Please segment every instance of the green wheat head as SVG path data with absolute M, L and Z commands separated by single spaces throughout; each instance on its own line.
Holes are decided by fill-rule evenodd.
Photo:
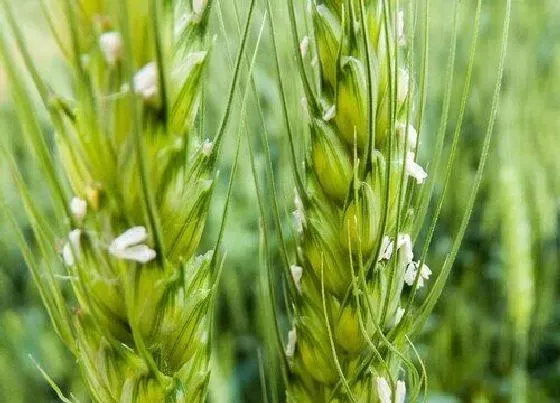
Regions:
M 387 367 L 387 358 L 379 355 L 380 334 L 371 341 L 369 335 L 397 328 L 402 317 L 401 297 L 404 287 L 420 287 L 432 272 L 424 265 L 418 271 L 419 263 L 413 257 L 410 230 L 414 224 L 410 193 L 424 182 L 427 174 L 416 162 L 417 131 L 411 123 L 418 103 L 415 80 L 411 79 L 406 60 L 406 37 L 403 11 L 384 9 L 382 3 L 373 1 L 366 4 L 333 2 L 314 5 L 311 11 L 318 59 L 316 68 L 320 73 L 321 102 L 310 99 L 310 157 L 305 169 L 304 189 L 298 189 L 296 217 L 300 226 L 298 265 L 291 268 L 296 290 L 294 301 L 294 325 L 287 350 L 294 377 L 288 388 L 289 401 L 297 401 L 348 393 L 357 401 L 375 400 L 378 378 L 381 386 L 385 377 L 400 375 Z M 304 41 L 302 48 L 305 57 L 307 45 Z M 399 381 L 397 394 L 404 385 Z M 361 371 L 366 366 L 376 370 Z M 342 377 L 343 385 L 336 385 Z
M 57 95 L 41 78 L 7 3 L 3 2 L 6 17 L 27 68 L 48 113 L 53 128 L 56 153 L 52 152 L 37 122 L 30 97 L 19 74 L 4 33 L 0 45 L 25 136 L 52 191 L 57 222 L 52 226 L 37 208 L 14 164 L 11 169 L 32 225 L 41 256 L 36 258 L 20 236 L 20 244 L 56 330 L 74 355 L 94 401 L 103 402 L 205 401 L 208 382 L 213 305 L 216 297 L 219 260 L 213 251 L 197 255 L 215 180 L 216 158 L 231 108 L 232 95 L 238 78 L 240 50 L 226 110 L 213 141 L 206 138 L 203 118 L 199 114 L 203 82 L 210 44 L 206 36 L 210 3 L 204 0 L 150 1 L 58 1 L 42 5 L 53 35 L 68 63 L 67 78 L 73 90 L 69 100 Z
M 430 287 L 432 271 L 425 262 L 443 200 L 441 196 L 422 247 L 416 255 L 414 251 L 434 188 L 434 180 L 423 167 L 429 165 L 437 174 L 446 135 L 445 125 L 437 134 L 437 146 L 427 152 L 429 159 L 424 165 L 418 161 L 426 101 L 426 82 L 430 2 L 326 0 L 307 3 L 307 7 L 288 2 L 296 59 L 305 92 L 304 107 L 307 113 L 307 130 L 298 133 L 292 130 L 278 58 L 277 65 L 296 188 L 294 217 L 298 234 L 294 260 L 284 251 L 287 306 L 293 324 L 285 343 L 283 373 L 288 401 L 404 402 L 406 394 L 413 402 L 417 399 L 425 376 L 407 356 L 415 350 L 410 341 L 418 332 L 438 299 L 462 240 L 484 169 L 496 112 L 501 78 L 499 73 L 478 170 L 460 225 L 447 259 L 438 272 L 434 285 Z M 450 141 L 452 145 L 445 173 L 443 195 L 449 183 L 470 84 L 470 72 L 467 76 L 457 128 Z M 508 28 L 506 14 L 499 71 L 502 72 Z M 452 50 L 457 39 L 457 18 L 452 18 L 455 34 L 451 40 Z M 441 121 L 447 122 L 448 101 Z M 421 59 L 421 70 L 416 72 L 417 58 Z M 298 35 L 299 26 L 305 27 L 305 35 Z M 425 297 L 420 304 L 416 301 L 418 294 Z M 273 41 L 278 38 L 272 23 Z M 474 60 L 475 51 L 471 48 L 470 59 Z M 478 25 L 480 12 L 473 19 Z M 431 289 L 423 295 L 424 286 Z

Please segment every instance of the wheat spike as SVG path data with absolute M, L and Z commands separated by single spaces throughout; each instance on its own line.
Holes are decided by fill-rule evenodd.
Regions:
M 14 87 L 20 118 L 34 152 L 50 174 L 59 163 L 72 192 L 67 192 L 63 181 L 54 174 L 47 177 L 52 188 L 59 221 L 53 232 L 37 212 L 15 167 L 13 172 L 44 254 L 39 264 L 28 254 L 28 262 L 56 329 L 75 356 L 93 400 L 99 402 L 196 402 L 205 400 L 208 381 L 212 314 L 219 260 L 212 250 L 197 256 L 215 178 L 216 157 L 231 104 L 231 95 L 220 129 L 213 142 L 205 138 L 203 118 L 198 118 L 202 84 L 209 51 L 207 32 L 210 2 L 198 0 L 113 2 L 59 0 L 44 7 L 52 32 L 69 64 L 67 79 L 73 85 L 72 99 L 64 100 L 48 87 L 39 75 L 8 5 L 4 2 L 7 19 L 35 84 L 47 108 L 55 133 L 56 157 L 49 153 L 40 131 L 34 126 L 30 98 L 17 74 L 4 35 L 0 48 Z M 250 13 L 230 92 L 232 94 L 237 82 L 240 56 L 244 46 Z M 49 253 L 57 243 L 54 232 L 67 228 L 68 234 L 57 233 L 61 239 L 59 253 Z M 67 292 L 73 296 L 69 302 L 63 296 Z
M 403 10 L 397 10 L 394 2 L 385 8 L 382 1 L 323 1 L 311 6 L 314 46 L 310 46 L 308 38 L 304 39 L 302 58 L 311 52 L 316 52 L 318 62 L 313 64 L 318 74 L 319 101 L 310 103 L 310 147 L 303 188 L 297 189 L 295 214 L 299 231 L 298 266 L 292 266 L 294 322 L 286 350 L 292 376 L 287 391 L 289 401 L 320 401 L 331 398 L 353 401 L 390 401 L 393 387 L 396 401 L 402 401 L 406 392 L 403 381 L 396 382 L 399 375 L 398 365 L 389 370 L 390 346 L 378 332 L 395 332 L 405 312 L 401 306 L 401 294 L 405 287 L 421 288 L 431 275 L 430 269 L 414 259 L 410 230 L 414 224 L 413 206 L 408 206 L 410 192 L 425 181 L 427 173 L 416 161 L 418 134 L 412 123 L 417 107 L 416 82 L 405 57 L 407 45 Z

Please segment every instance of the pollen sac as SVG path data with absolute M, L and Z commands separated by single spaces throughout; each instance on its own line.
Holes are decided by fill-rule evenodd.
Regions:
M 102 52 L 106 62 L 113 67 L 122 56 L 122 49 L 123 47 L 121 35 L 117 32 L 109 32 L 102 34 L 99 38 L 99 45 L 101 52 Z
M 336 125 L 347 143 L 353 146 L 356 140 L 358 148 L 363 148 L 367 145 L 368 137 L 367 100 L 367 83 L 363 65 L 358 59 L 351 57 L 346 57 L 342 64 L 341 72 L 338 84 L 336 107 L 337 112 L 335 118 Z
M 158 92 L 160 83 L 158 81 L 159 77 L 157 62 L 150 62 L 138 70 L 134 77 L 134 90 L 137 94 L 141 95 L 144 100 L 148 102 L 155 102 Z
M 367 182 L 362 182 L 359 186 L 357 193 L 357 198 L 350 203 L 344 214 L 340 238 L 342 245 L 346 250 L 350 249 L 354 254 L 366 257 L 373 249 L 378 238 L 379 226 L 381 214 L 381 208 L 379 194 L 374 194 L 372 187 Z
M 415 128 L 410 124 L 406 125 L 402 123 L 398 123 L 396 128 L 397 134 L 397 138 L 399 142 L 399 148 L 403 150 L 405 143 L 407 146 L 407 151 L 411 151 L 415 149 L 418 143 L 418 134 Z
M 331 89 L 336 88 L 336 81 L 339 49 L 340 45 L 339 40 L 341 36 L 341 27 L 338 20 L 326 6 L 322 5 L 318 5 L 315 9 L 313 16 L 316 30 L 315 32 L 322 72 L 323 82 L 329 85 Z
M 336 133 L 335 129 L 320 119 L 315 119 L 312 129 L 312 157 L 314 169 L 322 188 L 327 195 L 339 202 L 343 202 L 348 192 L 352 177 L 352 166 L 351 157 L 348 149 Z

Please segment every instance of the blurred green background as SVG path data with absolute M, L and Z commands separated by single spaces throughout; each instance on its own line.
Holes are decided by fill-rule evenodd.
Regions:
M 515 1 L 501 106 L 484 183 L 465 241 L 443 296 L 417 345 L 428 372 L 428 400 L 436 402 L 560 402 L 560 282 L 559 278 L 560 144 L 560 4 L 557 0 Z M 210 400 L 217 402 L 262 402 L 258 355 L 262 346 L 257 318 L 261 310 L 256 293 L 259 268 L 259 214 L 256 208 L 255 186 L 248 158 L 243 158 L 236 180 L 224 246 L 228 253 L 218 317 L 220 330 L 216 344 Z M 33 360 L 63 389 L 85 401 L 75 364 L 53 332 L 5 219 L 1 218 L 0 231 L 0 402 L 46 402 L 58 400 Z M 488 1 L 484 5 L 479 44 L 459 155 L 430 258 L 434 267 L 445 258 L 471 186 L 488 118 L 496 71 L 503 18 L 502 1 Z M 263 130 L 259 109 L 260 104 L 272 148 L 271 155 L 282 206 L 289 210 L 293 194 L 273 65 L 272 50 L 265 31 L 254 74 L 259 97 L 248 100 L 246 120 L 233 123 L 228 137 L 232 145 L 223 149 L 234 150 L 237 125 L 243 124 L 255 149 L 259 181 L 264 178 L 264 157 L 257 133 Z M 238 46 L 236 7 L 244 19 L 245 0 L 214 2 L 212 26 L 217 38 L 210 71 L 212 85 L 207 87 L 208 122 L 216 121 L 223 107 L 223 94 L 230 77 L 225 71 Z M 424 133 L 436 133 L 440 123 L 446 62 L 450 46 L 452 1 L 433 1 L 429 81 L 429 98 Z M 37 0 L 18 0 L 16 9 L 41 72 L 61 88 L 65 87 L 62 63 L 49 35 Z M 11 143 L 19 165 L 48 215 L 49 206 L 40 175 L 22 144 L 8 89 L 0 68 L 0 131 Z M 448 131 L 454 130 L 471 38 L 474 1 L 463 1 L 459 30 L 455 78 Z M 217 191 L 207 230 L 206 249 L 217 233 L 233 151 L 223 154 L 222 188 Z M 8 181 L 5 166 L 0 165 L 0 192 L 25 229 L 26 221 L 15 193 Z M 297 77 L 292 62 L 293 50 L 289 35 L 281 35 L 280 51 L 285 77 Z M 287 80 L 293 116 L 301 116 L 299 80 Z M 285 4 L 275 1 L 275 18 L 283 31 L 288 32 Z M 253 47 L 264 14 L 261 4 L 251 38 Z M 435 137 L 427 134 L 421 148 L 428 151 Z M 286 227 L 291 225 L 286 211 Z

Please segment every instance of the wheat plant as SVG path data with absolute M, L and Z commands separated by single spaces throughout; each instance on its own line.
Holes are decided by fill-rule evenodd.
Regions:
M 458 26 L 459 2 L 454 2 L 454 16 L 450 20 L 455 34 L 451 39 L 445 103 L 436 147 L 426 151 L 426 163 L 418 162 L 422 141 L 422 125 L 426 108 L 430 2 L 325 0 L 308 2 L 306 7 L 288 2 L 295 57 L 303 85 L 306 128 L 297 132 L 290 116 L 281 65 L 277 52 L 277 69 L 295 185 L 294 216 L 297 246 L 291 256 L 287 244 L 282 245 L 286 282 L 285 297 L 292 326 L 283 342 L 281 373 L 285 383 L 287 400 L 291 402 L 331 401 L 374 402 L 417 401 L 426 375 L 414 362 L 415 349 L 411 342 L 421 329 L 438 298 L 450 271 L 465 231 L 484 169 L 497 108 L 507 39 L 510 2 L 507 6 L 497 80 L 479 165 L 459 228 L 447 257 L 431 287 L 432 270 L 427 263 L 427 254 L 444 198 L 438 199 L 422 248 L 416 248 L 436 181 L 429 171 L 439 172 L 446 128 Z M 444 195 L 457 151 L 464 111 L 468 97 L 478 31 L 475 27 L 469 59 L 472 67 L 467 73 L 455 130 L 450 140 L 451 148 L 443 178 Z M 271 275 L 267 275 L 269 296 L 273 304 L 277 301 Z M 473 18 L 474 26 L 479 25 L 481 1 Z M 276 42 L 278 35 L 272 22 L 272 41 Z M 306 34 L 298 33 L 303 26 Z M 417 296 L 424 297 L 419 305 Z
M 41 3 L 52 34 L 67 62 L 66 79 L 72 91 L 63 97 L 42 78 L 7 1 L 2 1 L 5 26 L 9 27 L 31 79 L 52 123 L 54 149 L 39 124 L 31 92 L 26 88 L 27 80 L 20 72 L 5 29 L 0 36 L 0 50 L 26 141 L 51 191 L 56 221 L 49 221 L 31 195 L 5 144 L 0 148 L 11 164 L 11 172 L 29 219 L 39 254 L 35 256 L 20 230 L 19 243 L 55 329 L 75 357 L 92 399 L 99 402 L 204 402 L 207 391 L 214 305 L 222 261 L 218 256 L 221 234 L 214 250 L 197 254 L 214 187 L 216 159 L 229 117 L 254 2 L 252 0 L 222 119 L 212 140 L 208 136 L 203 114 L 199 114 L 204 86 L 213 84 L 205 74 L 211 43 L 207 36 L 210 4 L 207 0 L 146 1 L 57 1 Z M 75 400 L 67 397 L 53 384 L 63 401 Z
M 558 208 L 557 165 L 550 157 L 550 150 L 559 150 L 560 138 L 549 114 L 556 114 L 557 104 L 552 95 L 555 87 L 558 61 L 552 52 L 543 54 L 521 68 L 513 63 L 506 65 L 505 80 L 510 83 L 503 92 L 501 112 L 497 125 L 497 147 L 492 151 L 490 165 L 482 188 L 483 202 L 479 204 L 460 255 L 457 273 L 435 317 L 435 324 L 423 341 L 428 344 L 427 363 L 432 369 L 432 388 L 464 399 L 482 401 L 554 401 L 553 380 L 557 377 L 547 364 L 540 361 L 554 345 L 554 304 L 557 299 L 558 235 Z M 516 60 L 527 58 L 538 47 L 548 47 L 550 33 L 542 30 L 543 26 L 553 27 L 560 10 L 555 2 L 543 2 L 538 5 L 520 4 L 511 26 L 518 34 L 511 41 L 509 59 Z M 470 189 L 469 181 L 458 181 L 449 189 L 453 196 L 444 215 L 447 226 L 451 227 Z M 493 54 L 497 34 L 495 27 L 486 27 L 484 43 L 475 67 L 481 77 L 486 75 L 487 63 Z M 465 148 L 458 168 L 467 178 L 472 174 L 472 163 L 476 158 L 477 148 L 473 144 Z M 482 102 L 469 112 L 471 121 L 480 123 L 486 102 Z M 481 93 L 485 93 L 487 78 L 478 83 Z M 558 37 L 557 28 L 550 28 L 554 37 Z M 478 134 L 475 128 L 472 132 L 474 140 Z M 499 9 L 500 3 L 491 6 Z M 451 350 L 453 355 L 444 357 Z

